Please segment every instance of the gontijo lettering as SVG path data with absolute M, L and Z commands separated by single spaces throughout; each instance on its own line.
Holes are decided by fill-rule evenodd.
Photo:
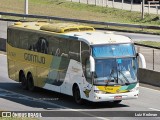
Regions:
M 24 53 L 24 59 L 28 61 L 30 61 L 36 63 L 45 64 L 45 57 L 40 56 L 31 54 L 29 53 Z

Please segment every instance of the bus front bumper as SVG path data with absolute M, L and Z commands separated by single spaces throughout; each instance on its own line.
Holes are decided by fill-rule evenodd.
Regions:
M 94 93 L 92 97 L 89 101 L 98 102 L 113 101 L 122 100 L 133 99 L 137 99 L 139 94 L 139 91 L 138 90 L 134 92 L 121 93 L 117 94 L 102 94 Z

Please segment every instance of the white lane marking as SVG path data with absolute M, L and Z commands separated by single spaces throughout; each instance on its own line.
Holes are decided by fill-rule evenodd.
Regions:
M 157 90 L 150 88 L 139 86 L 142 88 L 155 91 L 158 92 L 160 92 L 160 90 Z
M 18 93 L 13 92 L 8 90 L 2 89 L 0 87 L 0 90 L 2 90 L 6 92 L 9 92 L 13 94 L 22 96 L 28 98 L 29 98 L 38 102 L 45 103 L 43 104 L 53 105 L 62 109 L 64 109 L 64 111 L 67 110 L 79 112 L 79 113 L 93 117 L 103 120 L 110 120 L 110 119 L 102 117 L 98 117 L 94 115 L 87 113 L 83 112 L 82 109 L 78 109 L 78 110 L 73 109 L 63 106 L 53 103 L 52 103 L 45 101 L 41 100 L 31 97 Z M 80 110 L 81 110 L 81 111 L 80 112 Z
M 160 111 L 159 109 L 152 108 L 148 108 L 155 111 Z

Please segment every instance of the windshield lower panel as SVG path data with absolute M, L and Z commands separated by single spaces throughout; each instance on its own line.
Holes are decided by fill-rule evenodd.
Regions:
M 96 85 L 125 85 L 137 82 L 137 70 L 138 68 L 137 63 L 137 59 L 136 57 L 133 57 L 129 58 L 119 58 L 101 59 L 95 59 L 95 66 L 94 83 Z

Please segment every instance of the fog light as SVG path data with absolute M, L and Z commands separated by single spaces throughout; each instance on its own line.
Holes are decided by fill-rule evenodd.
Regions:
M 96 96 L 95 95 L 95 99 L 98 100 L 100 98 Z
M 101 97 L 94 96 L 94 97 L 96 100 L 101 99 Z

